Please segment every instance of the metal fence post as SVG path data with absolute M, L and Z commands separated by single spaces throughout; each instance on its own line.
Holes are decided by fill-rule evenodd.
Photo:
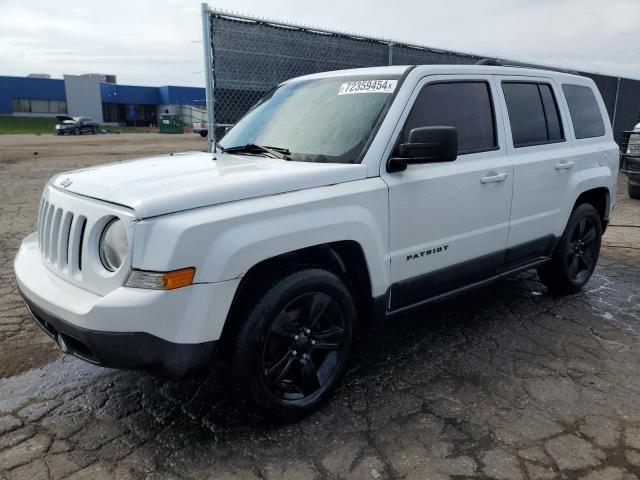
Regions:
M 391 66 L 393 65 L 393 51 L 394 43 L 392 42 L 388 42 L 388 65 Z
M 215 144 L 215 120 L 214 109 L 215 107 L 213 70 L 214 66 L 212 60 L 212 40 L 210 24 L 210 9 L 208 3 L 201 3 L 202 23 L 202 33 L 204 60 L 204 66 L 206 98 L 207 119 L 208 127 L 208 149 L 211 153 Z
M 616 122 L 617 110 L 619 99 L 619 95 L 621 78 L 619 77 L 617 78 L 616 91 L 613 111 L 612 118 L 612 129 L 615 131 Z

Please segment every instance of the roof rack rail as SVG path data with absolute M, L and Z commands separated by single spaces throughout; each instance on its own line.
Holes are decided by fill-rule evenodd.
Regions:
M 575 70 L 559 68 L 559 67 L 542 66 L 533 64 L 527 64 L 516 62 L 505 62 L 498 59 L 486 58 L 477 61 L 474 65 L 498 66 L 513 67 L 522 68 L 537 69 L 554 71 L 562 73 L 566 73 L 576 75 L 581 75 L 581 73 Z

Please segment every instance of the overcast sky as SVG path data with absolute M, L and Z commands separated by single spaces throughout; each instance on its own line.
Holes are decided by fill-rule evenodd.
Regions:
M 640 0 L 348 0 L 305 1 L 301 0 L 214 0 L 213 7 L 323 27 L 494 56 L 533 61 L 585 70 L 640 78 Z M 49 73 L 55 76 L 95 72 L 116 74 L 120 84 L 203 86 L 201 36 L 200 1 L 191 0 L 129 0 L 87 1 L 0 0 L 0 75 L 25 75 L 35 72 Z

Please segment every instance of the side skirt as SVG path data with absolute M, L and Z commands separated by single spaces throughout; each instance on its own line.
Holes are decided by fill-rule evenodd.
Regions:
M 421 301 L 408 305 L 393 309 L 389 309 L 386 314 L 387 318 L 407 311 L 419 307 L 447 300 L 467 292 L 471 290 L 485 286 L 495 282 L 502 278 L 521 272 L 526 271 L 544 264 L 550 261 L 550 257 L 543 257 L 536 260 L 507 271 L 501 272 L 493 276 L 435 296 L 427 298 Z

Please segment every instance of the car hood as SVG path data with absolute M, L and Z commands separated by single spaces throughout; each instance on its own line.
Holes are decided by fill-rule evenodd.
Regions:
M 58 115 L 56 118 L 58 123 L 68 122 L 72 122 L 76 123 L 76 119 L 73 118 L 68 116 Z
M 191 152 L 159 156 L 98 166 L 61 174 L 52 179 L 52 183 L 58 188 L 78 194 L 132 208 L 139 219 L 201 207 L 357 180 L 366 178 L 366 168 L 360 164 L 343 164 L 296 162 L 256 156 Z

